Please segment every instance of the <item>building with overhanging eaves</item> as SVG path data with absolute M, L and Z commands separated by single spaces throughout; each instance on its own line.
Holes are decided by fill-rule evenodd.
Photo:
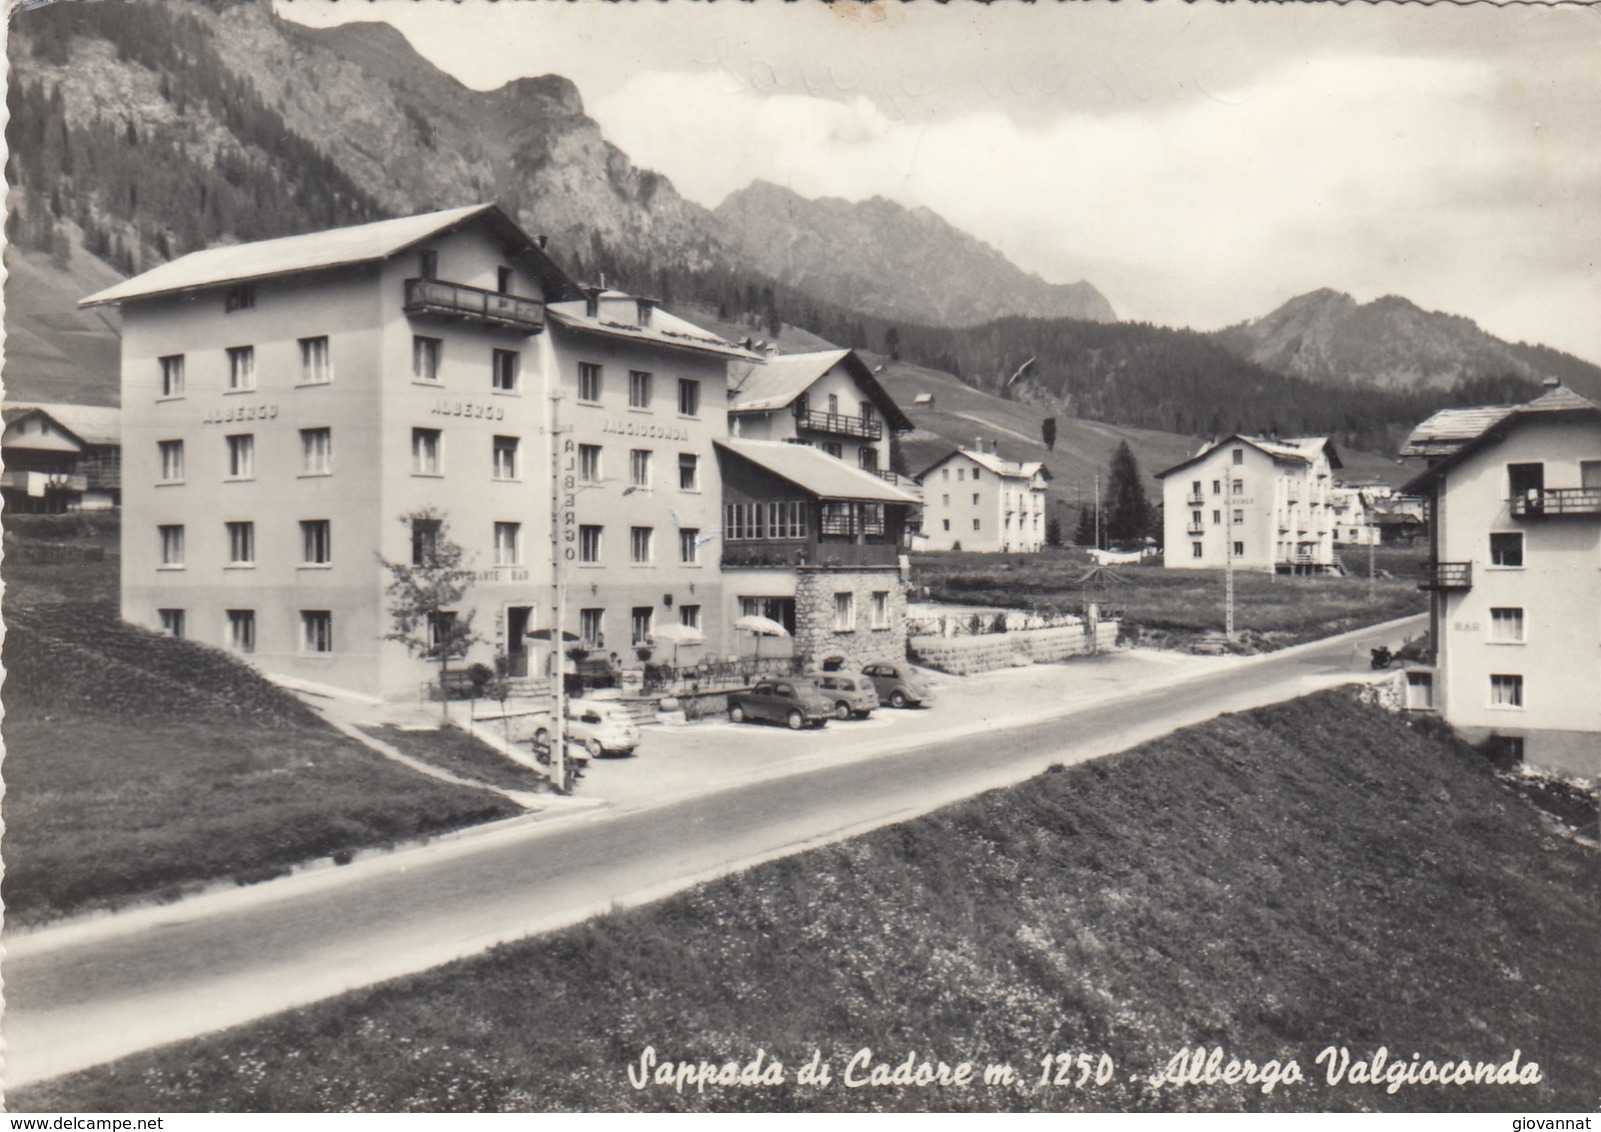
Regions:
M 243 653 L 273 675 L 382 695 L 413 694 L 434 666 L 390 640 L 383 560 L 416 561 L 445 533 L 467 550 L 474 582 L 463 604 L 477 613 L 474 661 L 505 655 L 524 670 L 540 630 L 549 642 L 560 619 L 578 631 L 594 609 L 607 645 L 628 634 L 636 610 L 677 604 L 708 573 L 680 560 L 674 513 L 687 525 L 716 518 L 719 503 L 681 487 L 682 454 L 710 464 L 728 358 L 754 356 L 629 298 L 584 290 L 495 205 L 480 205 L 193 253 L 88 297 L 81 305 L 122 307 L 123 521 L 122 606 L 127 620 Z M 710 419 L 681 411 L 682 380 L 710 383 Z M 570 613 L 553 598 L 555 561 L 569 577 Z M 594 482 L 581 482 L 584 445 L 602 448 Z M 634 374 L 645 374 L 649 401 L 633 405 Z M 651 451 L 634 482 L 633 451 Z M 594 589 L 578 601 L 590 565 Z
M 915 477 L 923 492 L 922 535 L 917 549 L 1019 552 L 1038 552 L 1045 544 L 1045 491 L 1051 474 L 1043 462 L 1018 462 L 1002 459 L 996 452 L 958 448 L 932 463 Z
M 804 663 L 819 664 L 837 655 L 852 665 L 905 659 L 906 634 L 903 559 L 916 495 L 810 446 L 732 438 L 716 445 L 723 484 L 722 565 L 730 618 L 755 614 L 778 622 L 791 634 L 794 655 Z M 756 652 L 759 644 L 754 638 L 739 641 L 742 652 Z
M 1409 671 L 1411 707 L 1432 707 L 1469 739 L 1492 741 L 1535 765 L 1588 775 L 1601 775 L 1601 408 L 1549 378 L 1543 395 L 1524 405 L 1441 411 L 1417 427 L 1401 453 L 1429 463 L 1402 491 L 1427 499 L 1430 558 L 1421 587 L 1429 592 L 1433 668 Z
M 850 349 L 790 355 L 772 355 L 761 365 L 735 365 L 731 371 L 728 410 L 730 432 L 734 437 L 760 441 L 778 441 L 815 447 L 831 456 L 911 490 L 911 480 L 893 472 L 896 435 L 913 429 L 913 424 L 879 382 L 871 369 Z
M 1343 466 L 1333 443 L 1324 437 L 1274 439 L 1235 434 L 1204 445 L 1194 456 L 1155 475 L 1163 484 L 1164 532 L 1164 565 L 1169 568 L 1218 569 L 1232 563 L 1235 568 L 1284 573 L 1320 573 L 1335 569 L 1333 513 L 1331 508 L 1332 472 Z
M 14 513 L 110 510 L 120 504 L 121 484 L 120 412 L 116 407 L 62 403 L 26 403 L 7 400 L 5 405 L 4 472 L 0 474 L 0 485 L 8 509 Z

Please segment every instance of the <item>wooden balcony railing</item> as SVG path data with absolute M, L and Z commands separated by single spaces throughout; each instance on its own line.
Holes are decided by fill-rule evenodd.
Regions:
M 877 441 L 882 438 L 882 423 L 877 417 L 866 419 L 859 416 L 796 408 L 795 413 L 798 427 L 814 431 Z
M 468 319 L 488 326 L 518 330 L 526 334 L 538 333 L 544 328 L 545 304 L 539 300 L 496 292 L 447 281 L 414 278 L 406 280 L 405 313 L 415 315 L 434 315 Z
M 1471 562 L 1429 562 L 1424 565 L 1419 586 L 1420 591 L 1464 591 L 1471 588 Z
M 1593 487 L 1557 489 L 1534 489 L 1511 500 L 1511 512 L 1515 517 L 1524 518 L 1601 514 L 1601 488 Z

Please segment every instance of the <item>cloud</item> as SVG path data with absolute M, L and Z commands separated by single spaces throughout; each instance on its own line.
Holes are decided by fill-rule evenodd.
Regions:
M 1513 80 L 1491 60 L 1349 54 L 1285 63 L 1218 98 L 1203 94 L 1089 109 L 1065 107 L 1023 123 L 996 106 L 923 120 L 888 111 L 865 95 L 825 98 L 789 90 L 764 94 L 716 72 L 643 71 L 590 107 L 606 134 L 640 164 L 666 173 L 686 196 L 710 206 L 756 177 L 787 185 L 805 196 L 889 197 L 909 206 L 925 205 L 1049 279 L 1096 282 L 1124 316 L 1207 328 L 1262 314 L 1295 293 L 1330 285 L 1365 299 L 1390 292 L 1467 316 L 1502 335 L 1538 339 L 1601 360 L 1597 220 L 1590 202 L 1601 197 L 1601 156 L 1588 142 L 1595 116 L 1575 113 L 1556 79 L 1546 86 Z

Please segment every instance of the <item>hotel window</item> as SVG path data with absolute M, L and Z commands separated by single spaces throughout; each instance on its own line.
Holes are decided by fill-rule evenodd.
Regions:
M 972 529 L 978 532 L 981 528 L 981 520 L 975 517 L 972 521 Z
M 942 505 L 946 506 L 950 506 L 950 495 L 946 493 L 942 495 Z
M 950 521 L 948 518 L 942 520 L 942 528 L 945 532 L 950 530 Z
M 1222 489 L 1220 480 L 1212 480 L 1212 494 L 1216 495 L 1221 494 Z
M 302 539 L 302 563 L 306 565 L 327 565 L 331 563 L 331 522 L 327 520 L 302 520 L 300 524 Z
M 696 491 L 700 490 L 699 477 L 699 462 L 698 455 L 693 453 L 681 453 L 678 457 L 679 483 L 681 491 Z
M 325 428 L 301 429 L 302 458 L 301 473 L 309 475 L 323 475 L 331 473 L 331 429 Z
M 423 249 L 420 253 L 419 275 L 422 280 L 436 280 L 438 271 L 438 251 L 433 249 Z
M 1191 519 L 1190 523 L 1191 527 L 1200 527 L 1202 524 L 1202 512 L 1197 510 L 1191 512 Z
M 255 305 L 255 285 L 251 283 L 236 283 L 226 288 L 224 295 L 225 314 L 240 310 L 253 309 Z
M 254 654 L 256 643 L 255 611 L 246 609 L 231 609 L 226 611 L 228 626 L 228 644 L 234 651 L 244 654 Z
M 438 383 L 440 379 L 440 365 L 442 349 L 442 341 L 436 338 L 421 336 L 413 336 L 413 370 L 414 380 L 430 383 Z
M 502 392 L 515 392 L 518 388 L 520 372 L 520 355 L 515 351 L 495 349 L 492 354 L 492 389 Z
M 330 382 L 333 378 L 330 358 L 329 339 L 325 336 L 299 339 L 301 362 L 301 384 L 322 384 Z
M 877 629 L 886 629 L 890 627 L 890 608 L 888 591 L 875 591 L 872 595 L 871 613 L 872 617 L 872 628 Z
M 1192 558 L 1199 559 L 1203 557 L 1203 544 L 1195 541 L 1192 545 Z
M 174 638 L 181 639 L 185 636 L 185 610 L 180 608 L 164 608 L 158 610 L 162 630 L 165 634 Z
M 581 482 L 590 483 L 598 482 L 602 477 L 602 447 L 598 445 L 580 444 L 578 448 L 578 466 L 579 478 Z
M 1492 674 L 1490 678 L 1491 686 L 1491 706 L 1497 707 L 1518 708 L 1523 707 L 1523 679 L 1522 675 L 1500 674 Z
M 652 457 L 652 451 L 635 449 L 630 451 L 630 484 L 635 487 L 648 489 L 651 485 Z
M 436 559 L 438 545 L 442 527 L 442 520 L 427 518 L 413 518 L 411 522 L 411 560 L 413 566 L 425 566 L 432 565 Z
M 256 386 L 255 377 L 255 359 L 253 346 L 227 348 L 229 376 L 228 390 L 233 391 L 253 390 Z
M 839 414 L 839 399 L 837 394 L 829 394 L 827 398 L 827 412 L 830 417 L 837 417 Z
M 302 610 L 301 614 L 302 642 L 302 650 L 309 653 L 333 653 L 332 630 L 332 615 L 330 611 L 310 610 Z
M 582 362 L 579 365 L 578 400 L 584 402 L 598 402 L 601 397 L 603 385 L 602 378 L 602 367 L 598 364 Z
M 185 355 L 164 356 L 158 359 L 161 369 L 162 397 L 181 397 L 185 391 Z
M 699 564 L 699 540 L 700 532 L 698 528 L 681 528 L 679 532 L 680 562 L 686 564 Z
M 441 448 L 442 439 L 441 430 L 413 428 L 412 433 L 412 456 L 413 474 L 435 476 L 442 474 Z
M 630 536 L 630 549 L 631 561 L 635 563 L 650 563 L 653 559 L 653 527 L 631 527 Z
M 698 603 L 679 606 L 679 623 L 685 627 L 698 630 L 701 626 L 701 614 L 702 608 Z
M 492 454 L 493 468 L 493 478 L 497 480 L 514 480 L 518 478 L 519 437 L 494 436 Z
M 834 594 L 834 610 L 833 629 L 837 632 L 844 632 L 855 631 L 855 609 L 854 594 L 849 592 L 843 592 Z
M 1242 509 L 1234 509 L 1232 515 L 1232 523 L 1237 524 L 1244 524 L 1244 513 Z
M 596 525 L 581 525 L 579 529 L 578 546 L 579 562 L 592 564 L 600 562 L 602 550 L 602 526 Z
M 629 378 L 629 407 L 641 409 L 650 407 L 652 396 L 652 374 L 645 371 L 630 371 Z
M 843 459 L 843 451 L 842 444 L 835 442 L 823 442 L 821 447 L 825 453 L 837 459 Z
M 161 469 L 161 483 L 176 483 L 184 480 L 184 442 L 180 440 L 158 441 Z
M 972 478 L 975 482 L 980 479 L 981 469 L 976 467 L 972 471 Z
M 636 647 L 648 646 L 653 630 L 653 607 L 634 607 L 631 611 L 631 646 Z
M 1490 533 L 1490 548 L 1492 565 L 1500 567 L 1522 567 L 1524 563 L 1524 540 L 1522 532 Z
M 700 405 L 700 383 L 697 379 L 678 378 L 678 411 L 680 415 L 688 417 L 698 417 Z
M 957 479 L 959 482 L 965 480 L 965 468 L 957 468 Z
M 494 522 L 494 550 L 496 566 L 517 566 L 521 564 L 520 522 Z
M 1244 556 L 1245 550 L 1245 544 L 1241 541 L 1236 541 L 1232 543 L 1233 549 L 1233 556 L 1237 558 Z
M 161 552 L 161 565 L 165 567 L 182 567 L 185 561 L 185 527 L 181 524 L 158 526 Z
M 879 454 L 878 449 L 872 446 L 864 446 L 858 450 L 858 464 L 864 470 L 877 471 L 879 467 Z
M 1215 509 L 1212 512 L 1212 521 L 1213 525 L 1221 525 L 1221 510 Z
M 1491 626 L 1490 639 L 1495 642 L 1510 643 L 1520 643 L 1524 641 L 1524 610 L 1520 607 L 1492 607 L 1490 611 L 1491 617 Z
M 1200 497 L 1202 494 L 1203 486 L 1202 481 L 1192 481 L 1192 489 L 1191 494 L 1195 497 Z
M 972 498 L 972 503 L 974 506 L 978 506 L 980 502 L 980 497 L 979 493 L 973 493 Z
M 582 644 L 589 649 L 604 648 L 604 618 L 605 610 L 600 608 L 580 609 L 579 620 L 579 634 Z
M 229 544 L 229 566 L 251 566 L 255 565 L 254 552 L 254 524 L 249 521 L 226 522 Z
M 950 468 L 945 468 L 941 470 L 942 480 L 948 481 L 950 477 Z
M 226 436 L 227 450 L 227 475 L 229 479 L 251 479 L 254 474 L 254 439 L 252 434 L 239 434 Z
M 497 270 L 497 292 L 501 294 L 510 294 L 513 280 L 513 269 L 507 266 L 499 266 Z
M 1233 480 L 1231 490 L 1233 495 L 1240 495 L 1244 494 L 1244 484 L 1242 480 Z
M 457 613 L 453 611 L 440 611 L 428 614 L 428 640 L 426 657 L 437 659 L 442 648 L 449 650 L 457 635 Z
M 1237 448 L 1232 451 L 1232 464 L 1238 466 L 1243 464 L 1243 449 Z

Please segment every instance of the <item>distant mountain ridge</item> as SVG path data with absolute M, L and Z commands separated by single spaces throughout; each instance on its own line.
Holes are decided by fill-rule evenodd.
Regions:
M 911 209 L 878 196 L 858 203 L 836 198 L 809 199 L 783 187 L 759 180 L 727 197 L 713 212 L 736 253 L 758 270 L 789 287 L 869 310 L 883 318 L 950 326 L 972 326 L 1009 315 L 1111 322 L 1118 317 L 1107 299 L 1091 283 L 1052 284 L 1017 267 L 999 251 L 955 227 L 927 207 Z
M 1448 313 L 1426 311 L 1404 297 L 1387 295 L 1364 305 L 1343 292 L 1325 288 L 1292 298 L 1270 314 L 1217 331 L 1212 337 L 1236 355 L 1272 371 L 1325 383 L 1368 384 L 1391 389 L 1448 388 L 1465 379 L 1507 375 L 1537 380 L 1552 374 L 1586 395 L 1601 396 L 1601 367 L 1544 346 L 1506 342 L 1482 330 L 1473 320 Z

